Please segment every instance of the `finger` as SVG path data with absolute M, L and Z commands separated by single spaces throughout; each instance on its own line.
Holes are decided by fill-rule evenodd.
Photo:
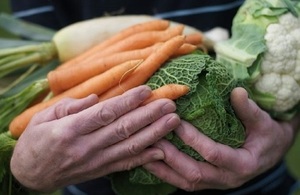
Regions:
M 247 93 L 245 89 L 241 88 L 235 88 L 231 94 L 231 102 L 237 116 L 243 124 L 245 128 L 246 132 L 246 140 L 242 148 L 252 150 L 253 153 L 256 147 L 256 151 L 263 149 L 257 145 L 259 139 L 264 140 L 265 136 L 270 137 L 270 129 L 275 129 L 279 127 L 273 126 L 279 124 L 275 123 L 268 113 L 261 109 L 259 107 L 256 103 L 247 97 Z
M 136 167 L 141 166 L 147 163 L 155 161 L 162 160 L 164 157 L 164 153 L 160 150 L 156 148 L 148 148 L 150 149 L 145 149 L 144 151 L 137 155 L 118 161 L 116 161 L 112 163 L 108 163 L 104 171 L 106 171 L 107 172 L 103 174 L 105 175 L 109 173 L 119 171 L 130 170 Z
M 153 144 L 165 136 L 174 129 L 180 124 L 180 119 L 177 114 L 172 113 L 164 116 L 159 119 L 150 125 L 139 131 L 131 136 L 127 139 L 111 146 L 107 148 L 102 152 L 101 157 L 104 159 L 108 159 L 109 161 L 113 161 L 122 159 L 137 155 L 146 148 Z
M 81 99 L 79 99 L 65 98 L 52 106 L 38 113 L 37 113 L 33 119 L 32 124 L 37 124 L 54 120 L 62 118 L 69 115 L 77 113 L 86 109 L 98 103 L 98 99 L 97 95 L 93 94 Z
M 230 186 L 226 183 L 230 183 L 226 179 L 226 174 L 219 171 L 215 171 L 217 169 L 207 163 L 206 164 L 202 162 L 202 166 L 198 167 L 202 170 L 196 173 L 196 170 L 194 170 L 196 177 L 191 178 L 190 176 L 184 176 L 177 172 L 179 170 L 174 170 L 165 163 L 161 161 L 154 161 L 156 162 L 151 162 L 144 165 L 143 166 L 145 169 L 163 181 L 177 187 L 186 191 L 195 191 L 207 189 L 226 189 Z M 189 165 L 185 165 L 181 167 L 188 166 Z M 237 186 L 239 185 L 237 182 Z
M 124 93 L 124 94 L 99 103 L 94 106 L 79 113 L 74 116 L 74 121 L 78 121 L 76 125 L 77 125 L 77 129 L 79 134 L 87 134 L 91 132 L 109 124 L 121 116 L 139 106 L 139 104 L 145 100 L 151 93 L 151 89 L 147 86 L 139 86 Z M 83 123 L 80 121 L 86 121 Z
M 102 128 L 87 135 L 85 139 L 91 140 L 88 142 L 93 147 L 106 147 L 128 138 L 133 134 L 139 130 L 150 124 L 167 114 L 174 112 L 176 109 L 174 102 L 165 99 L 161 99 L 146 105 L 138 108 L 122 116 L 114 122 Z
M 184 143 L 192 147 L 196 151 L 208 162 L 216 166 L 229 170 L 236 170 L 248 159 L 246 155 L 250 155 L 246 150 L 242 149 L 235 149 L 223 144 L 218 143 L 211 139 L 207 136 L 202 133 L 191 124 L 184 121 L 182 121 L 180 127 L 176 128 L 175 132 Z M 244 153 L 240 152 L 243 150 Z
M 154 161 L 156 162 L 151 162 L 143 165 L 144 168 L 151 173 L 163 181 L 179 188 L 183 189 L 187 189 L 187 185 L 188 187 L 190 184 L 185 178 L 165 163 L 161 161 Z
M 165 167 L 166 169 L 170 169 L 176 170 L 176 173 L 172 173 L 175 175 L 179 175 L 183 178 L 188 178 L 198 172 L 199 163 L 201 163 L 184 153 L 180 151 L 172 144 L 168 141 L 167 141 L 163 139 L 153 145 L 153 147 L 156 147 L 160 149 L 164 152 L 165 156 L 164 161 L 168 166 L 169 168 Z M 163 168 L 160 169 L 156 171 L 160 172 L 161 171 L 161 177 L 163 177 L 165 181 L 171 182 L 173 179 L 171 176 L 169 179 L 168 170 L 160 170 Z
M 214 184 L 218 183 L 219 186 L 224 185 L 226 179 L 219 178 L 225 173 L 220 173 L 220 169 L 206 162 L 197 161 L 191 157 L 184 153 L 180 151 L 172 144 L 165 140 L 161 140 L 154 145 L 163 151 L 165 156 L 164 161 L 165 163 L 160 162 L 148 163 L 143 167 L 164 181 L 171 184 L 186 190 L 195 190 L 204 189 Z
M 250 128 L 252 129 L 256 125 L 266 120 L 267 114 L 261 109 L 257 106 L 257 104 L 250 99 L 249 100 L 247 92 L 244 88 L 238 87 L 233 90 L 231 94 L 231 103 L 238 117 L 247 129 Z

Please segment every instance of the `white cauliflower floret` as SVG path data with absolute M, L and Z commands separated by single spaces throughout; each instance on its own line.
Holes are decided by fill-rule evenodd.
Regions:
M 289 12 L 290 13 L 285 14 L 280 17 L 279 18 L 279 24 L 282 24 L 287 30 L 291 32 L 291 31 L 299 29 L 300 21 L 300 20 Z
M 275 95 L 276 101 L 273 109 L 276 111 L 286 111 L 294 107 L 300 99 L 300 25 L 300 19 L 295 17 L 290 12 L 279 17 L 279 22 L 277 23 L 271 24 L 267 27 L 265 36 L 264 37 L 266 42 L 267 50 L 264 54 L 261 66 L 261 78 L 259 78 L 255 86 L 258 91 L 264 92 L 268 92 Z
M 268 93 L 273 94 L 276 96 L 276 102 L 273 108 L 274 111 L 283 112 L 292 108 L 297 104 L 300 99 L 300 87 L 299 85 L 292 76 L 286 75 L 282 75 L 275 73 L 268 73 L 270 74 L 265 74 L 256 82 L 255 86 L 257 90 Z
M 268 50 L 264 53 L 264 59 L 262 63 L 262 73 L 269 73 L 274 72 L 282 74 L 288 74 L 294 71 L 295 69 L 298 52 L 296 48 L 298 47 L 298 44 L 300 41 L 296 39 L 300 37 L 295 37 L 292 33 L 290 25 L 285 21 L 281 19 L 278 23 L 270 24 L 266 30 L 265 39 Z M 290 17 L 285 17 L 283 16 L 290 15 L 298 21 L 298 18 L 293 17 L 290 13 L 282 16 L 280 16 L 290 20 Z M 300 22 L 297 28 L 300 29 Z M 296 22 L 291 22 L 294 23 Z

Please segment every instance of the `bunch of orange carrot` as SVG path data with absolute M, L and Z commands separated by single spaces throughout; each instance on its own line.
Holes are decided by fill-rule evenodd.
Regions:
M 121 31 L 113 36 L 74 58 L 62 64 L 55 69 L 48 73 L 47 77 L 51 92 L 53 93 L 53 97 L 45 101 L 40 102 L 28 108 L 11 122 L 9 129 L 13 137 L 18 138 L 25 129 L 34 114 L 52 105 L 65 97 L 78 98 L 82 98 L 92 94 L 98 94 L 99 102 L 118 95 L 132 88 L 144 84 L 168 59 L 178 56 L 190 53 L 197 49 L 202 44 L 203 38 L 202 33 L 198 33 L 183 35 L 184 25 L 170 26 L 170 22 L 166 20 L 160 20 L 158 19 L 131 26 Z M 188 86 L 174 84 L 170 84 L 153 91 L 152 96 L 144 104 L 159 98 L 163 98 L 176 99 L 189 92 Z

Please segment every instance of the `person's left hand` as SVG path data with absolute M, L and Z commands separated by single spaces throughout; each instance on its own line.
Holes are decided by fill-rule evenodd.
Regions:
M 196 161 L 184 153 L 179 151 L 176 147 L 166 140 L 161 140 L 154 145 L 164 151 L 166 158 L 162 161 L 156 161 L 143 165 L 146 169 L 164 181 L 184 190 L 189 191 L 194 191 L 204 189 L 225 189 L 234 188 L 239 186 L 272 167 L 281 159 L 293 142 L 294 129 L 297 124 L 292 121 L 290 123 L 284 122 L 281 123 L 274 120 L 265 112 L 259 108 L 256 104 L 247 97 L 247 92 L 241 88 L 237 88 L 233 90 L 231 98 L 232 104 L 238 116 L 244 125 L 246 130 L 247 136 L 245 142 L 242 147 L 235 149 L 225 145 L 216 142 L 203 134 L 190 124 L 182 120 L 181 126 L 175 130 L 175 133 L 188 145 L 195 149 L 207 162 Z

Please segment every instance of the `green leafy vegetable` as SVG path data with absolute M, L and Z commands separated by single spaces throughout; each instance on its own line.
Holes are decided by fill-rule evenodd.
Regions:
M 202 132 L 214 140 L 232 147 L 238 147 L 243 144 L 245 137 L 245 132 L 242 124 L 235 115 L 230 103 L 230 93 L 233 88 L 239 86 L 244 86 L 242 80 L 235 78 L 225 66 L 217 62 L 209 56 L 199 52 L 190 54 L 173 59 L 164 65 L 157 73 L 153 75 L 147 83 L 153 90 L 163 85 L 173 83 L 184 84 L 190 86 L 190 92 L 186 95 L 176 100 L 177 111 L 181 118 L 191 123 Z M 117 180 L 117 176 L 112 176 L 112 181 L 115 190 L 121 194 L 147 194 L 151 195 L 158 194 L 167 194 L 165 190 L 169 190 L 169 193 L 175 190 L 168 184 L 164 183 L 144 169 L 140 167 L 126 173 L 118 173 L 123 176 L 123 181 Z M 189 146 L 182 142 L 176 134 L 170 133 L 166 138 L 176 146 L 180 150 L 197 160 L 202 161 L 204 160 L 198 153 Z M 133 193 L 132 189 L 136 189 L 135 185 L 139 190 Z

